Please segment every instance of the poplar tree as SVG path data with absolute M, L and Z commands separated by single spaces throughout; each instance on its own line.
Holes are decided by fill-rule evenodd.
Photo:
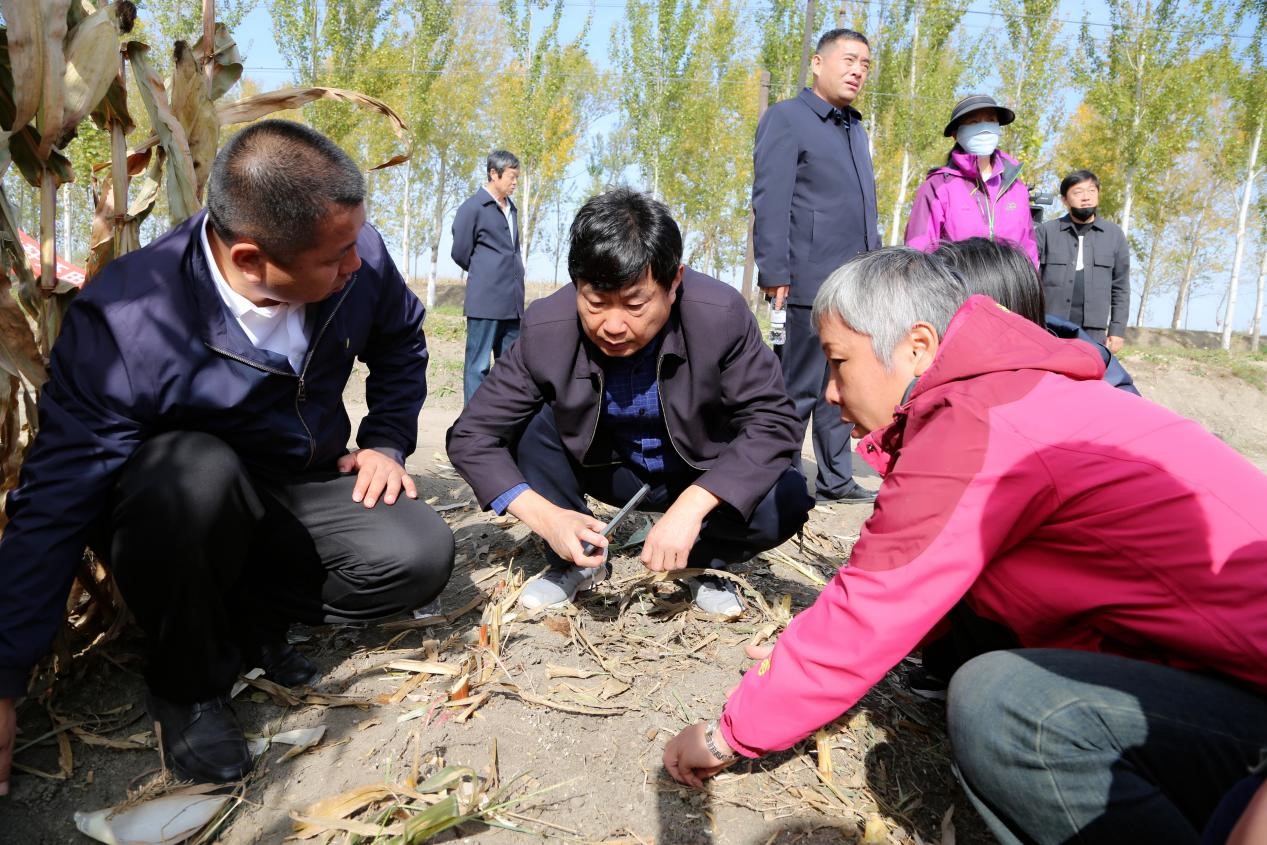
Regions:
M 602 92 L 596 89 L 600 79 L 584 47 L 589 25 L 588 17 L 576 38 L 564 44 L 558 37 L 564 7 L 563 0 L 554 0 L 546 17 L 534 13 L 548 8 L 542 0 L 500 0 L 499 4 L 510 47 L 511 62 L 493 80 L 493 118 L 499 139 L 520 158 L 521 166 L 517 201 L 520 211 L 522 250 L 525 260 L 530 256 L 538 227 L 562 185 L 569 167 L 581 156 L 589 121 L 593 118 Z

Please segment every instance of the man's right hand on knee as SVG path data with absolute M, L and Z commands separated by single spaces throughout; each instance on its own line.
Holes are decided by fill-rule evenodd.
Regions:
M 561 558 L 578 566 L 591 568 L 599 566 L 604 562 L 608 541 L 601 533 L 604 523 L 591 515 L 569 510 L 555 505 L 540 495 L 529 489 L 518 495 L 507 507 L 507 511 L 522 521 L 535 533 L 548 543 L 551 549 Z M 587 556 L 582 552 L 584 543 L 591 543 L 595 548 L 595 554 Z
M 12 756 L 16 740 L 16 708 L 14 698 L 0 698 L 0 796 L 8 796 L 10 788 L 9 783 Z

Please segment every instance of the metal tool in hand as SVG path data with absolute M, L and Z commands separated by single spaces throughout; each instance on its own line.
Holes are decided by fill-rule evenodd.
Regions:
M 604 538 L 609 537 L 615 528 L 628 514 L 634 510 L 650 490 L 650 485 L 644 483 L 641 487 L 616 514 L 605 524 L 600 533 Z M 593 555 L 597 548 L 593 543 L 583 543 L 582 554 L 587 557 Z

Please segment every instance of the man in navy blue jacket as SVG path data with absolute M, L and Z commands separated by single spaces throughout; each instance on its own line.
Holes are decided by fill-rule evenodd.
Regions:
M 363 175 L 345 153 L 323 136 L 298 124 L 266 120 L 237 133 L 218 154 L 209 177 L 208 208 L 143 249 L 115 260 L 79 295 L 66 316 L 39 404 L 40 430 L 7 503 L 8 524 L 0 541 L 0 794 L 6 793 L 14 733 L 14 704 L 62 620 L 68 587 L 86 545 L 106 559 L 133 614 L 148 637 L 147 705 L 159 724 L 168 763 L 183 777 L 201 781 L 235 781 L 252 763 L 227 695 L 240 669 L 260 665 L 276 683 L 301 686 L 317 679 L 317 667 L 285 642 L 287 624 L 369 620 L 416 607 L 436 597 L 448 579 L 454 555 L 453 535 L 436 513 L 420 501 L 402 461 L 415 448 L 417 417 L 426 393 L 423 308 L 401 278 L 376 231 L 365 223 Z M 350 423 L 341 398 L 356 357 L 367 363 L 367 413 L 349 453 Z
M 869 45 L 863 34 L 838 28 L 822 35 L 811 63 L 814 87 L 802 90 L 797 98 L 772 105 L 759 123 L 755 137 L 753 197 L 755 257 L 759 272 L 758 283 L 773 300 L 775 309 L 788 307 L 782 366 L 788 389 L 802 423 L 813 419 L 812 438 L 817 467 L 816 494 L 819 501 L 872 501 L 875 496 L 857 485 L 852 476 L 849 436 L 852 428 L 841 421 L 839 412 L 823 399 L 828 374 L 818 335 L 810 320 L 811 305 L 825 277 L 858 254 L 879 247 L 875 183 L 867 138 L 858 112 L 851 107 L 870 71 Z
M 498 150 L 488 156 L 486 185 L 459 207 L 452 226 L 452 258 L 467 274 L 464 313 L 467 319 L 467 337 L 463 383 L 465 404 L 469 402 L 491 368 L 490 358 L 499 359 L 519 335 L 525 297 L 524 283 L 525 273 L 520 250 L 520 231 L 517 208 L 510 196 L 516 190 L 519 173 L 519 160 L 510 152 Z

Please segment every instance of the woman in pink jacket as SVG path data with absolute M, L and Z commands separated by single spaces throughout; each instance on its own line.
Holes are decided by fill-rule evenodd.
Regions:
M 945 165 L 931 170 L 916 195 L 905 233 L 905 245 L 930 253 L 943 241 L 957 241 L 975 237 L 1006 241 L 1021 249 L 1037 267 L 1038 257 L 1027 187 L 1019 177 L 1021 164 L 997 148 L 1000 138 L 1000 128 L 1014 122 L 1014 112 L 997 104 L 993 98 L 985 95 L 970 95 L 957 103 L 944 130 L 944 136 L 956 138 Z
M 955 672 L 948 693 L 948 724 L 959 780 L 993 832 L 1004 843 L 1195 843 L 1222 796 L 1256 762 L 1267 731 L 1267 476 L 1198 424 L 1103 382 L 1104 360 L 1088 343 L 1060 339 L 982 295 L 966 299 L 965 283 L 934 257 L 902 247 L 863 254 L 831 275 L 817 296 L 813 313 L 829 362 L 828 399 L 864 436 L 857 451 L 885 476 L 875 506 L 847 563 L 729 696 L 718 720 L 689 727 L 668 743 L 663 760 L 672 777 L 695 786 L 735 756 L 753 757 L 788 748 L 843 714 L 960 605 L 1010 634 L 1009 646 L 977 656 Z

